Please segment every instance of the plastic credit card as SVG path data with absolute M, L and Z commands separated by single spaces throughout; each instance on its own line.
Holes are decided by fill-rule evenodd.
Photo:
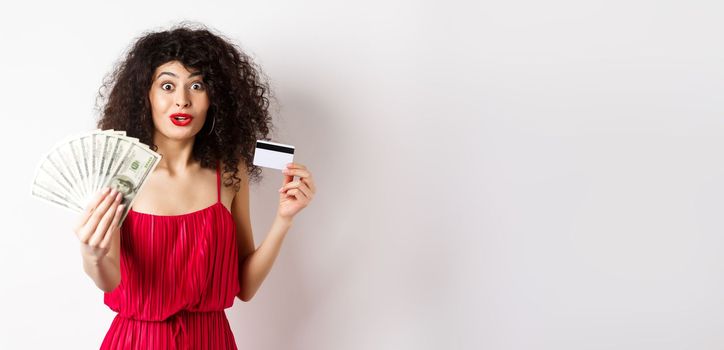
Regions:
M 253 162 L 254 165 L 282 170 L 286 168 L 286 164 L 293 162 L 293 158 L 295 147 L 291 145 L 282 144 L 263 140 L 257 140 L 256 145 Z

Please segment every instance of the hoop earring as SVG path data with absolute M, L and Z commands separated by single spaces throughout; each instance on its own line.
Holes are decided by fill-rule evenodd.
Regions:
M 210 136 L 214 128 L 215 124 L 215 118 L 216 120 L 215 115 L 213 118 L 212 127 L 207 135 L 208 136 L 209 134 Z

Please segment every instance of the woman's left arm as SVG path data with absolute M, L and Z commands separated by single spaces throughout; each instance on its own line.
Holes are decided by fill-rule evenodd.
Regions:
M 240 189 L 236 194 L 232 202 L 232 213 L 236 225 L 239 262 L 239 275 L 240 293 L 236 296 L 243 301 L 247 302 L 254 296 L 270 271 L 273 264 L 277 257 L 286 234 L 291 226 L 294 215 L 307 206 L 316 192 L 316 188 L 310 172 L 304 165 L 297 163 L 290 163 L 285 171 L 283 187 L 279 189 L 279 207 L 271 228 L 265 239 L 259 247 L 255 248 L 250 220 L 248 175 L 245 164 L 240 162 L 238 174 L 241 178 Z M 297 181 L 293 181 L 295 175 L 299 177 Z

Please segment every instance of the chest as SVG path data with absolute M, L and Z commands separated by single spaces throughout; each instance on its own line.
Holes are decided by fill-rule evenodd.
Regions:
M 171 176 L 161 173 L 151 174 L 133 202 L 132 208 L 135 212 L 162 215 L 179 215 L 194 212 L 211 206 L 220 201 L 226 208 L 230 208 L 230 202 L 233 198 L 233 193 L 229 197 L 228 189 L 221 185 L 217 188 L 217 180 L 215 172 L 211 171 L 185 176 Z

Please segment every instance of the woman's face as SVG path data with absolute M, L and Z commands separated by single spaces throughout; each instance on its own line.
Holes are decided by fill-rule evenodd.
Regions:
M 157 67 L 154 73 L 149 95 L 155 132 L 171 139 L 178 140 L 193 138 L 203 126 L 206 118 L 206 114 L 209 107 L 209 99 L 203 77 L 197 70 L 188 71 L 179 61 L 171 61 Z

